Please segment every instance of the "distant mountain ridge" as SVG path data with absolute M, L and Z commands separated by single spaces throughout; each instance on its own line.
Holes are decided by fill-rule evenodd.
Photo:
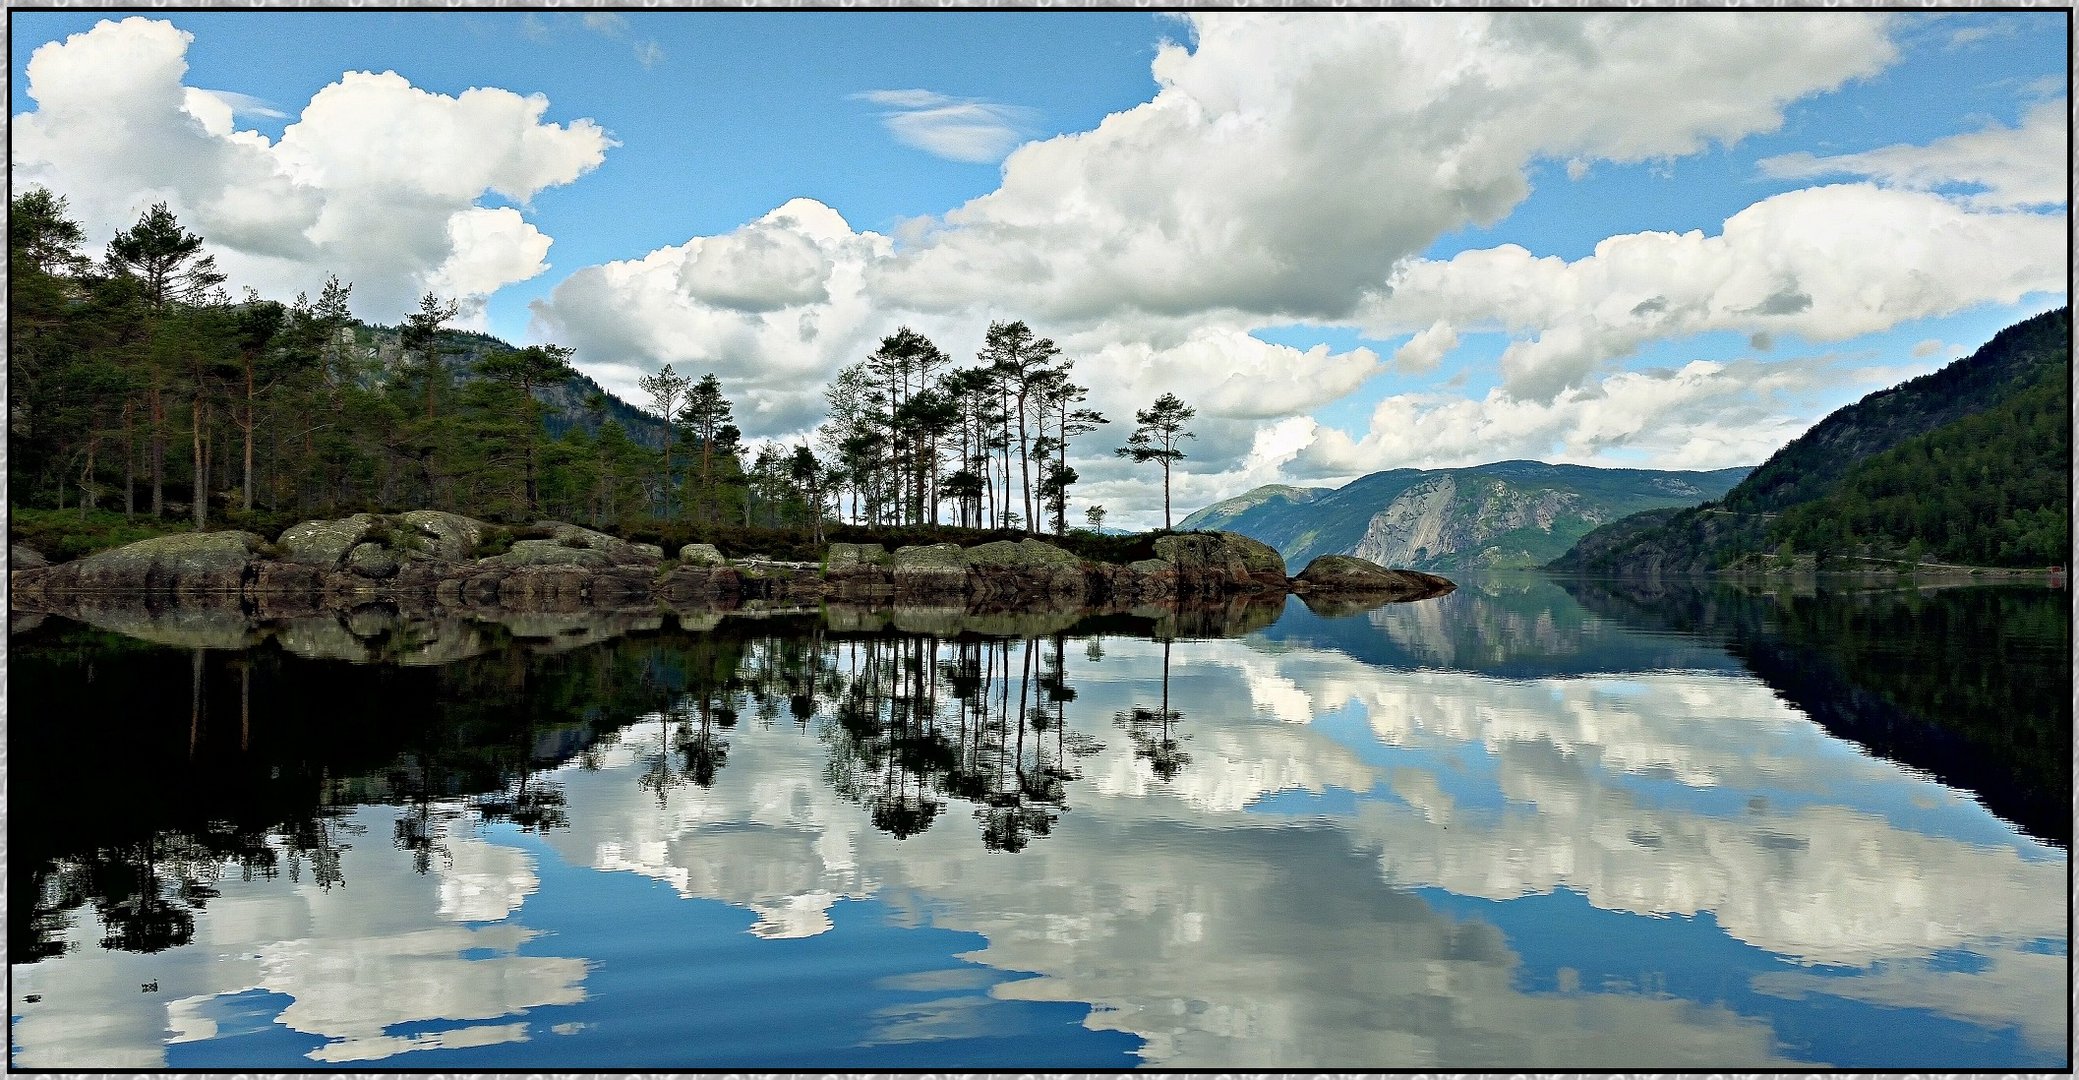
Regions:
M 1624 576 L 1705 573 L 1786 544 L 1794 554 L 1862 554 L 1889 558 L 1926 553 L 1969 564 L 2018 565 L 2064 560 L 2069 538 L 2069 397 L 2071 329 L 2069 308 L 2059 308 L 2006 328 L 1973 354 L 1926 375 L 1869 395 L 1830 414 L 1773 455 L 1717 503 L 1679 511 L 1642 514 L 1598 528 L 1548 568 L 1560 571 Z
M 1464 468 L 1431 470 L 1399 469 L 1367 475 L 1338 489 L 1268 485 L 1202 509 L 1184 519 L 1179 528 L 1234 531 L 1276 547 L 1293 568 L 1326 554 L 1354 555 L 1392 566 L 1424 570 L 1532 567 L 1547 562 L 1597 526 L 1648 508 L 1691 505 L 1721 496 L 1751 471 L 1746 467 L 1707 471 L 1610 469 L 1515 460 Z

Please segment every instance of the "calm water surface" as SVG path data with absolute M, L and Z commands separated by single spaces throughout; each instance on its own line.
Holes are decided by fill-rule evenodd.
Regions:
M 2063 1067 L 2068 1061 L 2069 625 L 2065 592 L 1985 589 L 1845 598 L 1626 593 L 1592 584 L 1496 575 L 1434 601 L 1319 614 L 1299 604 L 1190 620 L 896 617 L 411 620 L 367 608 L 349 618 L 255 624 L 196 614 L 16 618 L 9 651 L 11 1062 L 33 1068 L 957 1067 L 1470 1068 Z

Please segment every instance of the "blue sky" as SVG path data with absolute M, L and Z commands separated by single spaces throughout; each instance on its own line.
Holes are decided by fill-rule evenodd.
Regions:
M 721 374 L 753 436 L 801 437 L 819 420 L 822 382 L 903 323 L 966 358 L 990 319 L 1022 318 L 1063 344 L 1115 420 L 1169 389 L 1200 407 L 1200 436 L 1177 498 L 1187 508 L 1267 482 L 1331 483 L 1380 468 L 1468 464 L 1511 457 L 1695 469 L 1754 462 L 1832 408 L 1967 351 L 2012 320 L 2065 302 L 2067 13 L 1220 13 L 1186 18 L 1138 12 L 483 12 L 150 12 L 117 24 L 98 12 L 11 12 L 14 181 L 64 193 L 97 245 L 160 197 L 215 244 L 237 283 L 286 296 L 340 272 L 365 319 L 394 322 L 421 291 L 460 296 L 475 323 L 512 340 L 559 340 L 594 376 L 633 399 L 635 378 L 663 363 Z M 1087 499 L 1145 507 L 1148 479 L 1102 453 L 1085 460 Z

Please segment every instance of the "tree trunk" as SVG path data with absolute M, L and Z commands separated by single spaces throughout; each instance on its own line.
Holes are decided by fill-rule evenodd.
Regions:
M 1169 530 L 1171 526 L 1170 475 L 1170 462 L 1165 458 L 1164 463 L 1164 489 L 1165 531 Z
M 125 401 L 122 413 L 125 465 L 124 512 L 126 520 L 134 518 L 135 484 L 137 457 L 133 427 L 134 401 Z
M 1060 479 L 1065 475 L 1066 423 L 1068 404 L 1064 401 L 1060 409 L 1059 439 L 1057 443 L 1056 488 L 1056 536 L 1064 536 L 1067 530 L 1066 501 L 1066 483 Z
M 87 441 L 87 453 L 80 480 L 81 494 L 80 511 L 82 519 L 96 506 L 96 486 L 94 478 L 98 438 L 90 435 Z
M 1025 517 L 1021 524 L 1025 532 L 1036 534 L 1029 468 L 1029 447 L 1026 419 L 1026 397 L 1022 392 L 1018 398 L 1018 428 L 1020 475 L 1022 504 Z
M 665 429 L 662 439 L 663 447 L 663 469 L 662 502 L 663 517 L 668 520 L 672 515 L 672 497 L 673 477 L 671 463 L 671 453 L 674 434 L 670 417 L 670 405 L 666 404 Z
M 254 375 L 252 359 L 248 356 L 246 366 L 246 398 L 243 422 L 244 445 L 242 509 L 249 513 L 253 507 L 254 465 L 253 443 L 254 439 Z
M 699 496 L 701 516 L 704 521 L 712 524 L 717 516 L 714 511 L 711 475 L 711 449 L 713 430 L 711 425 L 703 425 L 701 475 L 702 486 Z
M 192 503 L 194 524 L 198 532 L 205 528 L 208 493 L 207 462 L 203 440 L 203 407 L 199 393 L 192 403 L 192 424 L 191 441 L 193 449 L 194 469 Z
M 149 407 L 151 430 L 149 442 L 151 459 L 149 463 L 152 480 L 151 503 L 151 514 L 154 519 L 162 518 L 164 510 L 163 490 L 164 486 L 165 425 L 165 413 L 158 373 L 154 369 L 149 395 Z

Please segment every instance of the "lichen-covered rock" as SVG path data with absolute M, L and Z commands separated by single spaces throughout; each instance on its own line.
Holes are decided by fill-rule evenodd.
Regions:
M 348 552 L 346 559 L 346 568 L 360 577 L 378 580 L 388 579 L 396 576 L 402 562 L 399 551 L 373 542 L 364 542 L 357 545 Z
M 321 590 L 328 568 L 276 560 L 256 560 L 252 565 L 244 590 L 254 594 L 314 594 Z
M 681 547 L 678 553 L 678 560 L 682 566 L 705 567 L 719 567 L 727 565 L 727 561 L 714 544 L 692 543 Z
M 35 569 L 50 566 L 49 560 L 38 551 L 26 545 L 12 545 L 8 551 L 9 570 Z
M 1164 559 L 1144 559 L 1134 561 L 1124 566 L 1109 566 L 1102 569 L 1104 595 L 1116 602 L 1140 602 L 1168 600 L 1176 595 L 1179 578 L 1176 565 Z
M 1231 532 L 1175 534 L 1158 538 L 1154 544 L 1156 556 L 1175 565 L 1179 577 L 1205 585 L 1282 587 L 1286 579 L 1283 559 L 1275 550 L 1251 538 Z
M 342 519 L 305 521 L 284 530 L 275 543 L 279 561 L 317 567 L 329 570 L 343 567 L 352 550 L 365 542 L 380 520 L 375 514 L 359 513 Z
M 962 555 L 962 549 L 957 545 L 949 543 L 927 545 L 910 545 L 899 548 L 893 553 L 892 562 L 894 568 L 898 573 L 906 571 L 953 571 L 964 572 L 967 564 Z
M 823 573 L 824 598 L 846 602 L 863 603 L 891 599 L 894 594 L 896 578 L 891 557 L 885 548 L 877 544 L 832 543 L 827 550 Z M 935 578 L 927 579 L 949 587 L 954 579 L 948 577 L 941 582 Z
M 29 595 L 59 595 L 69 592 L 145 592 L 166 594 L 238 593 L 264 539 L 255 534 L 239 531 L 176 534 L 148 539 L 67 563 L 11 574 L 15 591 Z
M 828 548 L 825 564 L 826 570 L 833 572 L 843 572 L 863 567 L 877 567 L 889 563 L 889 554 L 883 546 L 876 544 L 831 543 Z
M 653 567 L 662 560 L 662 550 L 655 545 L 635 544 L 607 534 L 561 522 L 540 521 L 535 526 L 551 531 L 552 542 L 574 550 L 598 552 L 607 559 L 606 565 L 647 565 Z M 513 546 L 515 550 L 528 541 L 518 541 Z
M 1029 538 L 1018 541 L 995 541 L 964 549 L 961 553 L 965 565 L 1025 569 L 1032 568 L 1079 567 L 1082 563 L 1076 556 L 1038 540 Z
M 955 600 L 965 598 L 967 582 L 967 565 L 960 548 L 955 544 L 943 543 L 931 545 L 912 545 L 897 549 L 892 555 L 894 594 L 907 599 Z
M 1251 537 L 1232 532 L 1220 532 L 1220 536 L 1227 550 L 1240 560 L 1251 577 L 1260 580 L 1272 580 L 1281 584 L 1286 580 L 1287 567 L 1281 554 L 1274 548 Z
M 631 607 L 650 603 L 654 595 L 654 574 L 642 568 L 622 566 L 593 576 L 587 586 L 585 594 L 587 602 L 593 609 L 615 609 Z
M 997 541 L 965 549 L 961 554 L 969 570 L 966 591 L 970 600 L 1012 606 L 1051 606 L 1083 600 L 1090 594 L 1092 581 L 1102 578 L 1097 572 L 1086 576 L 1081 559 L 1035 538 L 1018 541 Z
M 410 532 L 411 547 L 427 557 L 448 562 L 460 562 L 469 560 L 489 527 L 486 523 L 454 513 L 431 510 L 415 510 L 399 516 L 397 520 L 402 530 Z
M 559 539 L 516 540 L 505 554 L 478 560 L 478 568 L 501 569 L 516 569 L 530 567 L 545 567 L 602 568 L 615 565 L 615 561 L 609 552 L 595 548 L 570 546 Z
M 682 563 L 663 576 L 654 586 L 656 596 L 675 604 L 712 603 L 735 599 L 739 591 L 739 574 L 726 566 L 708 566 Z
M 1362 594 L 1414 599 L 1445 594 L 1456 588 L 1455 583 L 1435 575 L 1409 570 L 1387 568 L 1363 559 L 1342 555 L 1323 555 L 1310 562 L 1295 581 L 1303 591 L 1310 593 Z

